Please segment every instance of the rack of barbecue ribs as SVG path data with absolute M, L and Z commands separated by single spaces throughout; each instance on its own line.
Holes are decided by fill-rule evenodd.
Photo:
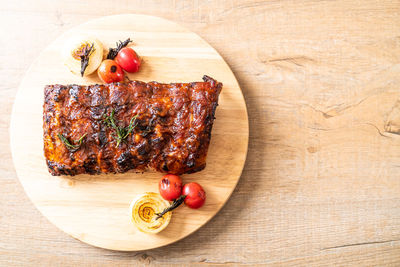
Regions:
M 44 110 L 43 114 L 44 152 L 49 172 L 53 175 L 75 175 L 80 174 L 123 173 L 129 170 L 142 171 L 149 169 L 175 174 L 192 173 L 205 169 L 214 116 L 223 84 L 205 75 L 202 82 L 164 84 L 155 82 L 132 81 L 121 83 L 99 84 L 86 86 L 74 85 L 49 85 L 44 87 Z

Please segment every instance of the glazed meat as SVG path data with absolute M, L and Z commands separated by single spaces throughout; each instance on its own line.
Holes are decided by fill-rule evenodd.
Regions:
M 215 110 L 218 104 L 218 98 L 223 84 L 205 75 L 202 82 L 162 84 L 155 82 L 146 83 L 139 81 L 86 86 L 72 85 L 49 85 L 45 87 L 43 122 L 44 136 L 44 152 L 49 172 L 53 175 L 66 175 L 112 173 L 122 173 L 132 169 L 140 171 L 150 168 L 158 171 L 179 174 L 196 172 L 205 168 L 207 151 L 210 141 Z

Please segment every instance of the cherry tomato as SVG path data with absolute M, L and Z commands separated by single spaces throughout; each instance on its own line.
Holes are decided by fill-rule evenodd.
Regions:
M 166 174 L 168 175 L 163 176 L 159 183 L 159 191 L 162 197 L 167 200 L 170 201 L 174 200 L 180 197 L 182 192 L 182 181 L 179 176 L 171 174 Z
M 123 81 L 124 77 L 124 73 L 120 66 L 113 60 L 109 59 L 105 59 L 100 65 L 97 72 L 102 81 L 106 83 L 118 82 Z
M 130 73 L 136 72 L 139 70 L 141 63 L 140 59 L 137 54 L 133 49 L 128 47 L 123 47 L 118 53 L 114 60 L 120 65 L 122 69 Z
M 183 195 L 187 195 L 184 201 L 185 204 L 190 208 L 196 209 L 202 207 L 205 202 L 206 198 L 206 194 L 204 190 L 198 183 L 193 182 L 191 183 L 185 184 L 183 188 Z

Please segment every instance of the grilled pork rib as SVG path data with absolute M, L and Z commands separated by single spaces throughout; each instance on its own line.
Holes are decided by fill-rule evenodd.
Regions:
M 210 140 L 215 110 L 218 104 L 218 97 L 222 88 L 222 84 L 207 76 L 203 76 L 204 82 L 162 84 L 155 82 L 148 83 L 137 81 L 99 85 L 82 86 L 76 85 L 47 85 L 44 90 L 45 97 L 43 118 L 44 140 L 44 152 L 47 162 L 49 172 L 53 175 L 75 175 L 85 173 L 92 174 L 124 172 L 133 169 L 140 171 L 150 168 L 158 171 L 179 174 L 196 172 L 205 168 L 207 152 Z M 115 125 L 109 119 L 112 118 Z

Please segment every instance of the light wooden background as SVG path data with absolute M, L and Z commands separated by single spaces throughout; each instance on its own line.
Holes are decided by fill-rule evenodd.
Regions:
M 8 1 L 2 0 L 0 7 L 0 79 L 0 265 L 111 265 L 146 264 L 251 264 L 270 264 L 296 266 L 386 266 L 400 266 L 400 1 L 132 1 Z M 220 52 L 237 76 L 247 102 L 250 124 L 250 139 L 248 157 L 242 177 L 230 200 L 218 215 L 196 233 L 181 241 L 166 247 L 138 253 L 122 253 L 95 248 L 75 240 L 57 229 L 37 212 L 24 193 L 16 177 L 10 154 L 8 129 L 11 109 L 16 90 L 26 70 L 44 47 L 65 30 L 96 17 L 113 14 L 134 12 L 159 16 L 176 21 L 200 35 Z

